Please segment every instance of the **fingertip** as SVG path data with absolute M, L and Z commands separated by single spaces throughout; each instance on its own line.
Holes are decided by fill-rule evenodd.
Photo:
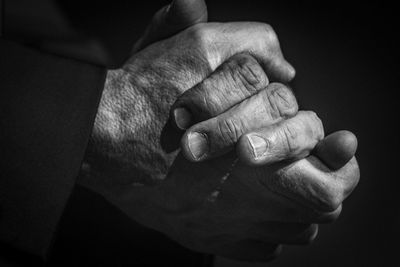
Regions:
M 343 145 L 341 146 L 347 147 L 348 154 L 350 158 L 351 159 L 355 154 L 358 146 L 358 142 L 357 138 L 354 133 L 351 132 L 346 130 L 342 130 L 337 132 L 337 135 L 339 135 L 340 140 L 339 142 Z
M 192 114 L 184 107 L 177 107 L 172 110 L 171 115 L 172 121 L 175 127 L 180 130 L 185 130 L 189 128 L 192 124 L 193 119 L 192 118 Z
M 207 22 L 208 18 L 208 13 L 206 4 L 204 0 L 174 0 L 169 6 L 167 20 L 169 23 L 182 26 L 183 27 L 188 27 L 193 25 L 197 23 Z
M 266 153 L 268 149 L 269 145 L 268 141 L 261 137 L 255 134 L 246 134 L 241 136 L 236 146 L 236 152 L 238 157 L 240 161 L 247 165 L 252 166 L 258 166 L 268 164 L 270 160 Z
M 337 149 L 336 153 L 341 153 L 342 155 L 342 159 L 347 162 L 344 163 L 347 163 L 355 154 L 357 149 L 358 143 L 356 136 L 351 132 L 346 130 L 342 130 L 334 133 L 328 136 L 332 143 L 333 144 L 330 145 L 335 146 L 331 149 L 335 148 Z
M 323 140 L 318 144 L 315 150 L 315 154 L 329 167 L 334 170 L 339 169 L 349 162 L 354 156 L 357 150 L 358 142 L 356 136 L 351 132 L 346 130 L 342 130 L 333 133 L 329 135 Z
M 276 82 L 287 83 L 291 82 L 295 77 L 296 75 L 296 71 L 294 67 L 287 61 L 282 57 L 275 57 L 275 58 L 272 62 L 272 66 L 269 66 L 270 70 L 266 72 L 268 73 L 266 74 L 271 74 L 273 75 L 272 80 Z
M 287 82 L 288 82 L 292 81 L 295 77 L 296 75 L 296 71 L 294 67 L 288 62 L 285 59 L 286 65 L 286 74 L 287 78 L 286 76 Z
M 195 161 L 193 158 L 192 154 L 191 154 L 189 149 L 188 134 L 189 133 L 185 132 L 181 139 L 181 152 L 184 157 L 188 160 L 192 162 L 196 162 Z
M 181 140 L 181 150 L 184 157 L 188 160 L 192 162 L 199 162 L 205 160 L 208 154 L 208 139 L 206 135 L 202 133 L 193 131 L 187 131 L 183 136 Z

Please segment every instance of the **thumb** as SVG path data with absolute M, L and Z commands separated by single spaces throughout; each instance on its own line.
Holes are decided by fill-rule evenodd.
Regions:
M 146 46 L 161 39 L 166 38 L 193 25 L 207 21 L 208 16 L 206 4 L 204 0 L 174 0 L 168 5 L 160 9 L 153 17 L 144 34 L 134 46 L 133 52 L 136 52 L 142 49 Z
M 356 136 L 352 133 L 348 131 L 339 131 L 331 134 L 317 144 L 317 145 L 314 149 L 313 154 L 320 158 L 327 166 L 333 170 L 341 169 L 354 156 L 357 149 L 357 140 Z

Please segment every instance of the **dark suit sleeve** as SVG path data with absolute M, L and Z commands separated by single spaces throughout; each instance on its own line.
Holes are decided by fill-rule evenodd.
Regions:
M 103 88 L 106 70 L 101 67 L 44 53 L 4 40 L 0 38 L 0 178 L 0 242 L 45 258 L 51 243 L 60 217 L 72 189 L 81 164 L 96 112 L 99 99 Z

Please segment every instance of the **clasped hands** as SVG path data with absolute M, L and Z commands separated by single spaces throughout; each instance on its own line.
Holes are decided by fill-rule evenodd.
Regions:
M 162 232 L 186 247 L 199 251 L 242 260 L 268 260 L 279 252 L 280 244 L 307 244 L 316 237 L 319 223 L 331 222 L 339 216 L 343 202 L 359 181 L 359 169 L 354 156 L 357 144 L 356 138 L 349 131 L 339 131 L 325 137 L 322 122 L 313 111 L 299 111 L 296 99 L 291 89 L 286 84 L 296 75 L 293 67 L 284 59 L 276 34 L 268 24 L 248 22 L 220 23 L 206 23 L 205 4 L 201 1 L 175 1 L 173 5 L 159 11 L 143 37 L 136 45 L 134 54 L 121 69 L 109 71 L 87 153 L 80 183 L 101 194 L 137 222 Z

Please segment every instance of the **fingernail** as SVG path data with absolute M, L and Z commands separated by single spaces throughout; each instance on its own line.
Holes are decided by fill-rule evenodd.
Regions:
M 194 159 L 198 160 L 200 159 L 207 153 L 208 149 L 208 144 L 206 136 L 203 134 L 195 132 L 193 132 L 188 134 L 188 145 L 190 152 L 192 155 Z
M 182 130 L 185 130 L 191 126 L 192 117 L 190 113 L 184 108 L 176 108 L 173 113 L 174 115 L 174 119 L 177 126 L 179 128 Z
M 288 62 L 286 60 L 287 66 L 287 75 L 289 80 L 292 80 L 295 76 L 296 75 L 296 71 L 294 67 Z
M 267 152 L 268 146 L 267 142 L 262 138 L 258 136 L 254 135 L 249 135 L 248 137 L 247 135 L 248 141 L 252 149 L 254 158 L 257 159 L 264 156 Z

